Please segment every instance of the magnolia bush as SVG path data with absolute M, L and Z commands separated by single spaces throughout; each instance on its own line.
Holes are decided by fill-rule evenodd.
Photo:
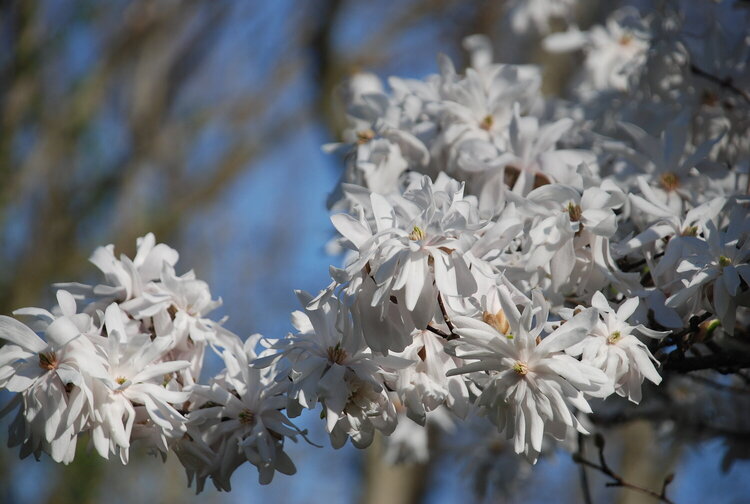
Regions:
M 444 431 L 488 421 L 519 455 L 532 463 L 560 448 L 575 451 L 575 440 L 622 413 L 668 419 L 670 409 L 692 416 L 696 430 L 710 413 L 725 432 L 742 425 L 742 413 L 721 412 L 720 399 L 686 394 L 682 376 L 688 372 L 727 385 L 750 364 L 748 309 L 750 305 L 750 68 L 747 10 L 728 2 L 692 2 L 688 13 L 675 1 L 647 14 L 630 8 L 615 11 L 604 24 L 583 31 L 572 24 L 543 38 L 546 51 L 581 53 L 567 100 L 542 96 L 540 67 L 494 63 L 489 38 L 477 35 L 464 40 L 471 64 L 460 72 L 446 56 L 439 56 L 440 73 L 417 80 L 359 74 L 346 83 L 349 125 L 341 143 L 324 146 L 344 156 L 345 174 L 329 200 L 336 236 L 329 245 L 331 253 L 344 253 L 344 262 L 330 268 L 331 283 L 317 294 L 297 292 L 301 308 L 291 315 L 294 331 L 285 337 L 236 336 L 210 314 L 222 301 L 213 299 L 208 285 L 178 266 L 178 252 L 149 235 L 139 239 L 136 257 L 117 256 L 112 245 L 95 250 L 90 261 L 103 273 L 97 285 L 57 284 L 57 305 L 50 310 L 26 307 L 0 319 L 0 387 L 14 394 L 2 414 L 16 412 L 10 428 L 10 446 L 20 446 L 21 457 L 46 453 L 56 462 L 71 463 L 81 435 L 102 456 L 127 462 L 131 445 L 138 441 L 164 456 L 173 450 L 200 492 L 208 478 L 219 490 L 229 490 L 232 472 L 247 461 L 257 467 L 261 484 L 296 470 L 284 446 L 308 435 L 293 422 L 305 409 L 318 410 L 333 447 L 368 447 L 377 433 L 386 437 L 386 456 L 390 461 L 424 460 L 429 454 L 425 424 Z M 545 35 L 551 17 L 571 21 L 576 1 L 538 0 L 506 3 L 513 29 Z M 208 380 L 200 376 L 207 351 L 220 356 L 225 368 Z M 750 446 L 733 439 L 724 462 L 750 455 Z M 699 30 L 687 29 L 695 12 L 702 17 Z

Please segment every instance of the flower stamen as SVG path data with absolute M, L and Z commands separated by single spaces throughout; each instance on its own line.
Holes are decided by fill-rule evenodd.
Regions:
M 248 409 L 243 409 L 238 415 L 238 419 L 241 425 L 251 425 L 255 423 L 255 414 Z
M 662 174 L 659 178 L 659 183 L 665 191 L 670 192 L 674 191 L 680 186 L 680 182 L 679 178 L 676 173 L 672 172 L 667 172 Z
M 618 341 L 620 340 L 621 336 L 622 336 L 620 331 L 613 331 L 609 336 L 607 340 L 610 345 L 614 344 Z
M 489 131 L 492 127 L 494 123 L 494 119 L 492 115 L 486 115 L 483 119 L 480 124 L 480 128 L 486 131 Z
M 580 221 L 582 214 L 582 209 L 580 205 L 570 202 L 565 210 L 569 215 L 571 222 L 576 222 Z
M 418 226 L 415 225 L 412 231 L 409 235 L 409 239 L 413 241 L 419 241 L 424 239 L 425 238 L 425 234 L 423 230 Z
M 364 130 L 356 132 L 357 139 L 356 143 L 361 145 L 367 143 L 375 137 L 375 132 L 371 129 Z
M 53 370 L 57 368 L 58 363 L 57 358 L 55 352 L 49 352 L 45 353 L 38 353 L 39 359 L 39 364 L 40 368 L 48 370 Z
M 684 237 L 696 237 L 698 233 L 698 226 L 688 226 L 682 231 L 681 235 Z
M 327 353 L 329 361 L 336 364 L 342 364 L 347 357 L 347 352 L 341 347 L 339 342 L 333 347 L 328 347 Z
M 519 361 L 517 361 L 513 366 L 512 368 L 515 372 L 521 376 L 525 376 L 528 372 L 529 371 L 527 363 Z

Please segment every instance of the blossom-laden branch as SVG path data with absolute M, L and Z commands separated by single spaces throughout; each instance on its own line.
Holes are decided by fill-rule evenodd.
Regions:
M 705 326 L 714 315 L 708 312 L 690 318 L 689 326 L 668 336 L 662 343 L 662 347 L 670 345 L 676 345 L 676 349 L 662 357 L 663 370 L 668 371 L 674 371 L 680 373 L 710 369 L 725 374 L 736 373 L 744 369 L 750 368 L 750 355 L 740 352 L 727 352 L 716 346 L 712 346 L 714 353 L 707 355 L 700 355 L 689 357 L 685 356 L 686 352 L 691 349 L 694 337 L 704 332 L 709 332 L 716 327 L 709 328 Z M 717 326 L 715 322 L 710 325 Z
M 256 334 L 243 341 L 208 316 L 219 303 L 194 273 L 176 274 L 177 252 L 149 236 L 140 241 L 136 257 L 115 257 L 113 247 L 99 248 L 90 259 L 105 275 L 100 285 L 65 284 L 52 311 L 30 308 L 17 313 L 37 319 L 29 325 L 0 316 L 0 388 L 18 393 L 10 406 L 20 409 L 10 436 L 25 454 L 47 452 L 57 461 L 70 461 L 78 434 L 90 432 L 98 454 L 127 461 L 131 439 L 145 439 L 162 452 L 175 451 L 200 490 L 209 477 L 219 489 L 229 489 L 232 471 L 246 460 L 258 468 L 261 484 L 296 470 L 283 445 L 305 435 L 289 419 L 318 408 L 332 446 L 368 447 L 378 433 L 404 443 L 405 417 L 421 428 L 437 417 L 447 426 L 477 410 L 532 464 L 551 451 L 544 439 L 589 433 L 580 415 L 599 421 L 590 401 L 618 395 L 640 405 L 646 381 L 658 387 L 672 373 L 709 368 L 731 373 L 750 364 L 750 358 L 721 348 L 742 348 L 740 329 L 750 318 L 750 211 L 740 190 L 748 161 L 742 100 L 720 112 L 729 116 L 706 120 L 706 107 L 680 94 L 684 68 L 667 63 L 686 60 L 663 38 L 673 36 L 655 17 L 619 10 L 602 26 L 551 35 L 548 46 L 554 50 L 585 49 L 586 57 L 573 99 L 562 103 L 541 94 L 542 71 L 531 66 L 493 64 L 490 40 L 478 35 L 465 39 L 472 65 L 461 73 L 444 57 L 438 74 L 423 80 L 390 78 L 389 89 L 374 75 L 356 75 L 346 87 L 350 125 L 340 143 L 326 148 L 343 153 L 347 166 L 330 203 L 336 236 L 330 250 L 347 251 L 345 264 L 330 268 L 331 283 L 318 294 L 297 293 L 302 308 L 292 314 L 293 333 L 267 340 Z M 667 502 L 666 482 L 660 493 L 629 484 L 606 463 L 600 439 L 598 463 L 578 454 L 585 497 L 590 502 L 586 469 L 594 468 L 609 477 L 609 486 L 629 487 Z M 673 387 L 663 387 L 636 411 L 656 422 L 675 413 Z M 211 350 L 224 361 L 224 369 L 207 381 L 199 380 L 204 354 Z M 654 113 L 630 115 L 631 107 L 600 108 L 616 94 Z M 728 57 L 722 64 L 730 76 L 747 66 Z M 688 416 L 691 422 L 707 407 L 692 400 Z M 689 58 L 701 69 L 708 65 L 697 53 Z M 652 351 L 667 353 L 660 369 Z M 726 88 L 735 84 L 725 79 L 713 79 Z M 710 42 L 723 48 L 724 38 Z
M 444 320 L 450 331 L 450 337 L 447 339 L 454 339 L 459 337 L 455 332 L 455 327 L 449 315 L 448 315 L 442 295 L 439 291 L 437 295 L 438 303 L 439 307 Z
M 674 480 L 674 474 L 669 474 L 664 480 L 661 490 L 658 492 L 636 485 L 627 481 L 610 467 L 606 461 L 604 454 L 605 441 L 603 436 L 597 433 L 594 439 L 598 452 L 599 464 L 586 459 L 580 447 L 578 452 L 574 453 L 572 457 L 575 463 L 597 470 L 612 480 L 606 483 L 606 487 L 618 487 L 630 489 L 652 497 L 666 504 L 675 504 L 675 502 L 666 496 L 667 486 Z

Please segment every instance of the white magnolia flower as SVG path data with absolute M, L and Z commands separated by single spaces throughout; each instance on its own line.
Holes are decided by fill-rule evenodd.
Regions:
M 229 491 L 231 475 L 238 466 L 247 461 L 258 468 L 260 484 L 267 484 L 272 481 L 275 471 L 290 475 L 296 472 L 295 466 L 283 448 L 285 436 L 295 440 L 297 435 L 302 433 L 280 412 L 286 405 L 286 397 L 282 395 L 287 385 L 282 382 L 275 382 L 270 374 L 249 365 L 257 356 L 254 350 L 261 336 L 255 335 L 247 339 L 243 345 L 239 340 L 234 348 L 224 350 L 222 357 L 227 368 L 212 380 L 212 385 L 197 385 L 192 388 L 191 400 L 198 407 L 189 413 L 189 430 L 200 442 L 212 448 L 211 464 L 198 464 L 204 468 L 203 473 L 198 475 L 199 480 L 210 476 L 218 489 Z M 198 487 L 203 487 L 200 481 Z
M 375 192 L 370 195 L 371 210 L 375 221 L 375 231 L 364 217 L 358 219 L 346 214 L 332 215 L 332 222 L 356 254 L 347 266 L 344 281 L 350 281 L 348 291 L 350 295 L 367 282 L 375 281 L 376 287 L 369 302 L 373 308 L 377 306 L 382 320 L 393 300 L 408 312 L 415 328 L 425 328 L 433 318 L 438 304 L 438 294 L 445 296 L 467 296 L 474 292 L 476 284 L 462 253 L 469 250 L 476 237 L 475 232 L 485 224 L 479 220 L 475 201 L 464 198 L 463 187 L 444 177 L 433 183 L 425 176 L 419 186 L 408 190 L 395 206 Z M 369 347 L 385 353 L 389 351 L 402 351 L 410 341 L 403 339 L 384 341 L 367 326 L 362 328 Z
M 395 355 L 413 362 L 414 364 L 398 371 L 398 377 L 394 385 L 396 391 L 406 409 L 406 413 L 410 419 L 419 424 L 424 425 L 427 413 L 445 405 L 460 418 L 465 418 L 469 408 L 469 393 L 464 381 L 459 377 L 446 376 L 448 372 L 460 365 L 460 361 L 447 354 L 444 349 L 447 339 L 426 330 L 416 330 L 413 336 L 413 342 L 402 352 Z
M 727 202 L 726 198 L 720 197 L 714 198 L 684 213 L 668 207 L 648 183 L 646 177 L 638 177 L 637 181 L 641 194 L 629 194 L 633 206 L 643 213 L 648 223 L 654 222 L 636 236 L 614 247 L 618 256 L 624 256 L 649 245 L 658 240 L 669 237 L 669 241 L 665 249 L 664 256 L 659 262 L 659 269 L 670 269 L 674 270 L 685 246 L 684 238 L 698 236 L 706 232 L 706 223 L 710 220 L 714 220 Z M 660 276 L 659 272 L 655 273 Z
M 579 253 L 575 248 L 592 243 L 591 236 L 608 237 L 613 235 L 617 228 L 614 210 L 620 207 L 625 200 L 624 194 L 611 184 L 604 183 L 599 187 L 586 188 L 582 194 L 572 187 L 555 184 L 548 184 L 533 190 L 524 201 L 519 201 L 524 207 L 524 211 L 534 216 L 529 233 L 530 240 L 525 269 L 530 272 L 539 269 L 549 270 L 552 281 L 552 288 L 558 290 L 568 281 L 576 265 L 576 259 Z M 578 236 L 581 243 L 575 243 Z
M 163 438 L 176 438 L 185 432 L 185 417 L 174 407 L 188 400 L 189 393 L 168 389 L 165 385 L 165 377 L 189 366 L 188 361 L 163 361 L 162 359 L 172 344 L 171 337 L 158 337 L 152 340 L 151 334 L 141 333 L 128 320 L 117 304 L 113 303 L 106 309 L 105 320 L 106 337 L 100 336 L 95 338 L 95 342 L 107 358 L 107 378 L 94 382 L 94 409 L 91 420 L 92 441 L 98 453 L 106 460 L 110 452 L 119 456 L 124 464 L 128 461 L 132 430 L 139 410 L 145 413 L 144 419 Z
M 685 203 L 699 200 L 707 187 L 707 177 L 698 170 L 697 166 L 706 159 L 714 145 L 720 140 L 721 136 L 693 147 L 688 139 L 689 127 L 689 111 L 686 110 L 672 120 L 658 136 L 651 135 L 639 126 L 629 123 L 622 123 L 621 126 L 632 139 L 636 147 L 635 149 L 623 148 L 612 144 L 611 150 L 620 154 L 638 167 L 639 173 L 647 173 L 652 191 L 658 198 L 661 204 L 681 214 L 686 210 Z
M 653 338 L 661 338 L 670 333 L 650 330 L 642 325 L 630 325 L 626 320 L 632 316 L 639 304 L 638 298 L 630 298 L 623 302 L 617 310 L 612 309 L 602 293 L 597 291 L 592 298 L 591 305 L 598 310 L 602 319 L 597 322 L 587 337 L 577 344 L 567 348 L 566 352 L 572 356 L 582 355 L 583 361 L 603 370 L 615 386 L 615 392 L 635 403 L 639 403 L 641 399 L 641 385 L 645 378 L 657 385 L 661 382 L 661 377 L 656 370 L 654 363 L 658 364 L 646 345 L 635 336 L 635 332 Z
M 457 316 L 454 322 L 460 338 L 455 341 L 454 355 L 471 362 L 449 374 L 489 372 L 489 375 L 479 375 L 482 390 L 477 402 L 499 429 L 514 441 L 514 448 L 517 453 L 524 453 L 533 463 L 542 449 L 542 440 L 545 432 L 562 441 L 571 427 L 583 433 L 587 433 L 575 416 L 575 411 L 592 412 L 584 394 L 603 397 L 612 392 L 612 384 L 603 372 L 564 353 L 565 349 L 581 341 L 596 323 L 597 312 L 592 309 L 584 311 L 545 337 L 541 338 L 547 320 L 548 306 L 536 291 L 533 297 L 533 304 L 527 304 L 521 314 L 504 286 L 499 287 L 500 299 L 507 324 L 507 333 L 502 333 L 495 327 L 471 318 Z
M 158 336 L 167 336 L 171 342 L 171 347 L 167 349 L 170 353 L 170 360 L 187 360 L 191 365 L 179 372 L 183 383 L 187 385 L 197 381 L 201 373 L 206 346 L 224 346 L 227 342 L 225 337 L 228 332 L 220 325 L 223 321 L 217 322 L 208 318 L 209 313 L 222 304 L 222 299 L 213 300 L 207 283 L 196 278 L 192 270 L 178 277 L 171 265 L 165 263 L 160 274 L 159 281 L 150 282 L 144 289 L 140 296 L 120 304 L 120 308 L 136 319 L 142 321 L 144 330 L 148 330 Z
M 549 30 L 549 20 L 555 18 L 569 19 L 573 14 L 578 0 L 511 0 L 502 5 L 508 13 L 512 28 L 517 33 L 522 34 L 528 32 L 532 28 L 538 32 L 544 33 Z
M 339 448 L 350 437 L 355 445 L 361 447 L 370 445 L 375 428 L 389 434 L 396 426 L 396 411 L 384 385 L 386 377 L 395 378 L 394 371 L 409 365 L 411 361 L 393 356 L 378 356 L 365 346 L 361 329 L 354 324 L 347 307 L 330 292 L 318 302 L 316 308 L 293 313 L 293 324 L 300 333 L 290 335 L 273 346 L 282 352 L 257 359 L 253 366 L 265 367 L 284 357 L 290 361 L 290 366 L 279 379 L 289 381 L 287 412 L 293 417 L 299 415 L 302 407 L 312 409 L 320 401 L 333 446 Z M 303 306 L 308 306 L 314 300 L 308 293 L 297 292 Z
M 471 65 L 462 76 L 457 74 L 452 62 L 445 57 L 441 58 L 440 99 L 433 106 L 438 112 L 444 134 L 435 140 L 440 144 L 450 146 L 467 138 L 478 138 L 492 143 L 499 142 L 501 146 L 507 138 L 507 128 L 512 116 L 513 103 L 518 103 L 525 113 L 536 107 L 540 99 L 541 74 L 538 68 L 531 65 L 496 64 L 492 62 L 493 58 L 492 42 L 484 35 L 470 35 L 463 40 L 463 46 L 469 53 Z
M 18 394 L 4 413 L 9 412 L 16 404 L 21 406 L 16 419 L 15 435 L 11 436 L 11 445 L 22 445 L 22 456 L 32 453 L 38 458 L 42 450 L 47 452 L 55 461 L 69 463 L 74 456 L 77 436 L 87 420 L 93 400 L 91 386 L 92 379 L 103 378 L 105 373 L 102 361 L 95 347 L 83 333 L 93 329 L 89 315 L 76 314 L 76 302 L 67 291 L 58 291 L 57 297 L 62 314 L 58 318 L 45 310 L 33 308 L 18 310 L 18 314 L 35 315 L 39 319 L 35 325 L 44 331 L 44 340 L 23 323 L 9 317 L 0 316 L 0 338 L 7 342 L 0 350 L 0 387 Z
M 583 72 L 580 93 L 584 96 L 607 90 L 627 91 L 629 78 L 633 74 L 645 63 L 650 35 L 635 10 L 627 8 L 616 11 L 608 18 L 605 26 L 597 25 L 586 32 L 582 32 L 574 25 L 568 31 L 547 36 L 543 42 L 545 49 L 552 52 L 563 52 L 580 49 L 586 51 L 586 59 Z
M 534 188 L 552 182 L 571 185 L 576 185 L 578 179 L 576 167 L 582 163 L 594 164 L 595 160 L 593 153 L 582 150 L 558 149 L 556 145 L 562 136 L 573 127 L 574 121 L 567 117 L 554 122 L 542 123 L 535 116 L 521 116 L 519 107 L 515 104 L 508 128 L 508 146 L 497 153 L 492 160 L 480 164 L 476 162 L 476 156 L 463 164 L 464 170 L 485 172 L 494 171 L 493 177 L 498 177 L 508 185 L 514 193 L 525 196 Z
M 722 328 L 730 335 L 734 334 L 737 311 L 737 303 L 736 299 L 742 278 L 746 283 L 750 283 L 750 240 L 744 239 L 741 243 L 739 234 L 742 230 L 740 226 L 732 226 L 725 232 L 719 231 L 712 221 L 707 221 L 707 240 L 698 242 L 697 248 L 678 265 L 677 272 L 685 277 L 676 284 L 672 294 L 666 301 L 666 305 L 674 308 L 688 306 L 691 312 L 697 309 L 703 297 L 701 290 L 712 283 L 712 304 L 714 312 L 722 323 Z
M 114 250 L 114 245 L 109 245 L 97 248 L 89 259 L 105 276 L 104 283 L 95 286 L 73 283 L 66 283 L 56 284 L 57 287 L 68 290 L 79 297 L 91 297 L 102 300 L 94 306 L 103 308 L 112 300 L 125 301 L 141 295 L 144 287 L 150 282 L 159 278 L 164 264 L 174 266 L 179 258 L 178 252 L 170 247 L 161 243 L 157 244 L 153 233 L 149 233 L 143 237 L 137 239 L 137 254 L 132 260 L 123 254 L 117 260 Z

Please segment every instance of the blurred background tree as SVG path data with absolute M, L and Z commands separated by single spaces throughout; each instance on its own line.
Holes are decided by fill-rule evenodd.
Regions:
M 516 39 L 506 25 L 501 0 L 408 0 L 388 2 L 357 0 L 134 0 L 2 0 L 0 6 L 0 227 L 4 236 L 0 249 L 0 313 L 43 303 L 53 294 L 49 283 L 85 279 L 94 272 L 85 260 L 96 245 L 110 243 L 130 255 L 137 237 L 151 231 L 183 252 L 182 266 L 193 265 L 225 300 L 230 329 L 238 333 L 285 334 L 289 312 L 297 307 L 292 289 L 318 290 L 327 283 L 327 264 L 337 262 L 322 250 L 331 234 L 324 202 L 341 169 L 341 161 L 321 155 L 319 145 L 336 139 L 344 121 L 337 86 L 358 70 L 415 78 L 436 70 L 435 53 L 441 50 L 462 64 L 461 39 L 472 33 L 487 33 L 495 40 L 501 60 L 546 62 L 547 92 L 559 92 L 570 69 L 571 57 L 544 55 L 536 38 Z M 453 461 L 390 471 L 380 462 L 377 446 L 367 457 L 347 447 L 336 454 L 299 445 L 293 454 L 301 473 L 292 479 L 279 476 L 272 486 L 259 489 L 252 469 L 244 471 L 233 494 L 223 496 L 209 490 L 194 502 L 246 502 L 249 496 L 294 502 L 386 502 L 449 501 L 462 495 L 465 476 Z M 83 450 L 69 467 L 16 459 L 11 450 L 0 450 L 0 497 L 5 502 L 187 502 L 191 497 L 179 465 L 142 455 L 125 468 Z M 580 495 L 551 473 L 577 474 L 571 463 L 556 467 L 540 468 L 533 478 L 546 483 L 523 498 L 578 501 Z M 612 6 L 591 0 L 580 13 L 581 26 L 603 19 Z M 378 494 L 376 482 L 399 490 L 394 494 Z M 631 437 L 648 439 L 648 432 L 635 432 Z M 663 462 L 665 472 L 673 462 Z

